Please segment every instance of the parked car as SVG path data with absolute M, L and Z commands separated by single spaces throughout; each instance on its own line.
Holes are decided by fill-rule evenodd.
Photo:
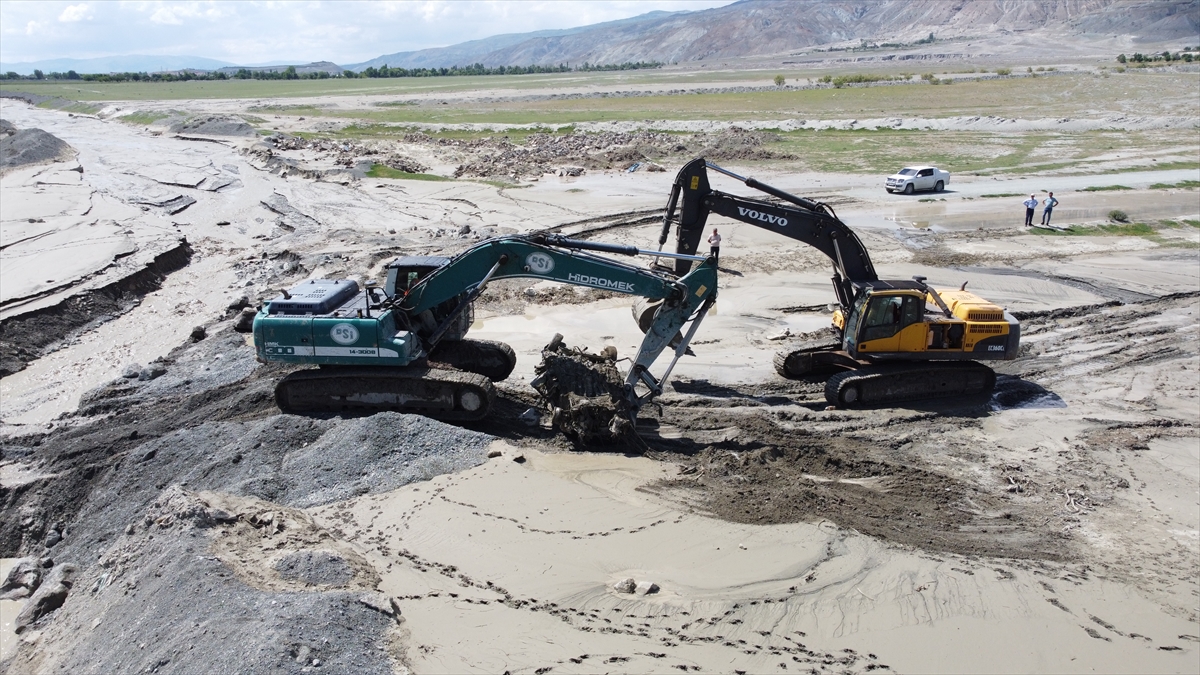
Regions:
M 905 194 L 911 194 L 915 191 L 924 190 L 942 191 L 950 180 L 950 172 L 927 166 L 920 166 L 916 167 L 906 167 L 886 179 L 885 187 L 888 193 L 901 192 Z

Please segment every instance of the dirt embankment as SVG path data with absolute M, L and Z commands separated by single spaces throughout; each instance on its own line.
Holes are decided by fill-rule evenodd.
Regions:
M 186 266 L 193 252 L 186 239 L 181 239 L 178 245 L 155 257 L 152 262 L 138 272 L 98 289 L 69 297 L 55 305 L 16 316 L 0 322 L 0 377 L 8 376 L 25 368 L 27 364 L 80 334 L 133 308 L 143 296 L 159 288 L 169 274 Z

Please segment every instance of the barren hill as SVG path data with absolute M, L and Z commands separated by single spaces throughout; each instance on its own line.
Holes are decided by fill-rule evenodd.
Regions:
M 653 13 L 626 20 L 567 30 L 503 36 L 442 48 L 386 55 L 351 68 L 371 66 L 434 67 L 482 63 L 488 66 L 511 65 L 540 65 L 650 61 L 672 62 L 778 54 L 819 45 L 859 39 L 906 42 L 926 37 L 931 31 L 941 38 L 989 35 L 1043 30 L 1069 34 L 1127 35 L 1149 42 L 1200 36 L 1200 0 L 743 0 L 724 7 L 696 12 Z

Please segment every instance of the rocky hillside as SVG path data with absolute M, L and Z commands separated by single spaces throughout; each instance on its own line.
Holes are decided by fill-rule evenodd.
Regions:
M 989 35 L 1042 30 L 1070 34 L 1130 35 L 1139 40 L 1151 42 L 1200 36 L 1200 0 L 743 0 L 724 7 L 696 12 L 652 13 L 630 19 L 569 30 L 499 36 L 444 48 L 390 54 L 350 68 L 372 66 L 428 67 L 462 65 L 479 62 L 487 66 L 574 63 L 587 62 L 605 64 L 632 61 L 681 62 L 775 54 L 849 40 L 912 42 L 933 32 L 940 38 Z

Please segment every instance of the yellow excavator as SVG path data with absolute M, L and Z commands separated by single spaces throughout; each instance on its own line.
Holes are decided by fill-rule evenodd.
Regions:
M 832 338 L 811 342 L 775 356 L 776 372 L 787 378 L 826 376 L 825 397 L 830 404 L 845 407 L 882 406 L 929 399 L 989 395 L 995 386 L 995 371 L 977 361 L 1014 360 L 1019 350 L 1020 324 L 1009 312 L 961 287 L 957 289 L 934 289 L 921 275 L 908 280 L 880 280 L 860 239 L 828 205 L 791 194 L 698 158 L 685 165 L 675 177 L 659 237 L 659 251 L 667 243 L 672 225 L 676 230 L 676 254 L 695 255 L 710 212 L 796 239 L 818 249 L 833 262 L 832 280 L 838 307 L 833 316 Z M 709 183 L 709 168 L 783 202 L 747 198 L 714 190 Z M 692 262 L 686 258 L 675 258 L 675 275 L 687 274 Z

